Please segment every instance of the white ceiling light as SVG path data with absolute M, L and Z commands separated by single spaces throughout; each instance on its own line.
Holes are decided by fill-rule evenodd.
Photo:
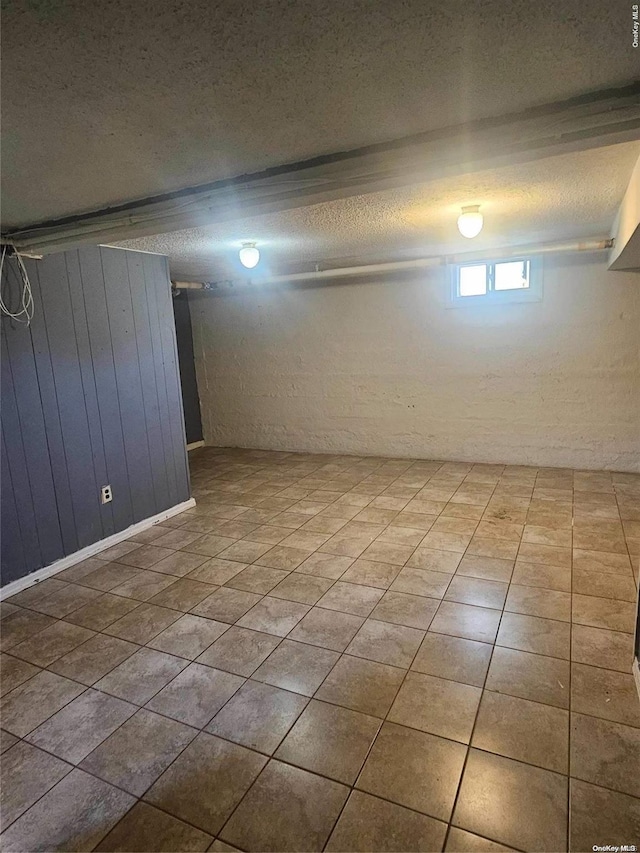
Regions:
M 457 221 L 458 228 L 463 237 L 470 238 L 474 238 L 479 234 L 483 226 L 483 216 L 479 211 L 479 205 L 462 206 L 462 212 Z
M 254 242 L 244 242 L 241 249 L 239 251 L 239 259 L 243 266 L 249 269 L 255 268 L 260 259 L 260 253 Z

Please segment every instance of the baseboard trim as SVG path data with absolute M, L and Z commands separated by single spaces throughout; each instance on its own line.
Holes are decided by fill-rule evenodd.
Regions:
M 204 440 L 200 440 L 200 441 L 193 442 L 187 445 L 186 447 L 187 451 L 189 451 L 205 446 L 205 444 Z
M 49 565 L 33 572 L 8 584 L 0 589 L 0 601 L 25 589 L 30 587 L 43 580 L 90 557 L 97 555 L 102 551 L 152 526 L 195 506 L 196 502 L 194 498 L 190 499 L 130 526 L 123 530 L 60 559 Z

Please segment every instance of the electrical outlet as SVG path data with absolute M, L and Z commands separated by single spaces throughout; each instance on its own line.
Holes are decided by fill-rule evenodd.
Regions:
M 112 501 L 112 490 L 110 485 L 106 485 L 101 488 L 101 503 L 105 504 Z

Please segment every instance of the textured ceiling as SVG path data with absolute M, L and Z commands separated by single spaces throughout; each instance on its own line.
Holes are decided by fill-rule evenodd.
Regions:
M 638 52 L 631 49 L 630 6 L 625 0 L 482 0 L 262 0 L 7 0 L 3 7 L 3 211 L 5 228 L 25 225 L 309 157 L 508 112 L 627 82 L 637 75 Z M 398 200 L 378 201 L 372 211 L 377 226 L 397 221 Z M 354 235 L 360 228 L 362 201 L 343 204 L 341 217 Z M 288 220 L 297 223 L 317 214 L 294 213 Z
M 265 272 L 282 272 L 314 261 L 351 262 L 362 259 L 397 258 L 452 253 L 528 243 L 608 235 L 640 150 L 640 143 L 627 143 L 600 149 L 558 156 L 531 163 L 433 182 L 408 189 L 374 193 L 289 211 L 128 241 L 119 245 L 168 254 L 174 278 L 210 278 L 235 276 L 242 271 L 236 254 L 242 240 L 256 240 L 264 253 L 260 269 Z M 461 237 L 455 224 L 461 205 L 479 203 L 486 221 L 481 236 L 471 241 Z

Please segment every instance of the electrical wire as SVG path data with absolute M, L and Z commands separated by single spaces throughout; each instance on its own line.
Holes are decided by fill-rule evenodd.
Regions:
M 0 288 L 0 312 L 6 316 L 18 322 L 30 325 L 32 319 L 34 314 L 34 304 L 32 290 L 27 270 L 20 254 L 14 249 L 17 265 L 17 269 L 21 279 L 20 310 L 14 313 L 7 306 L 2 295 L 1 285 Z M 4 245 L 2 249 L 2 254 L 0 260 L 0 279 L 4 286 L 4 279 L 2 279 L 2 273 L 6 254 L 8 246 Z

